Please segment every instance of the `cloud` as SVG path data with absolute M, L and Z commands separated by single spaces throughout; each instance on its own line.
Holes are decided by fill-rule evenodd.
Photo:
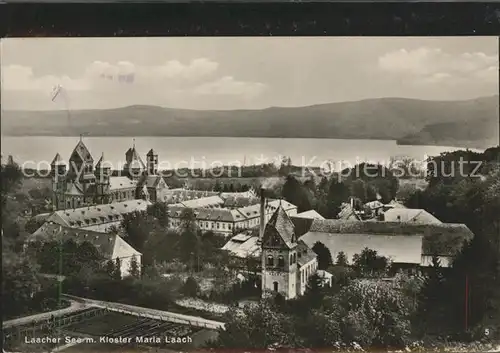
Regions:
M 456 78 L 461 79 L 472 79 L 488 81 L 496 80 L 497 74 L 490 75 L 498 69 L 498 60 L 496 56 L 486 54 L 481 52 L 465 53 L 453 55 L 436 48 L 421 47 L 417 49 L 408 51 L 403 49 L 387 53 L 378 59 L 378 64 L 379 68 L 391 74 L 404 75 L 412 78 L 434 83 L 452 80 Z
M 220 95 L 239 95 L 244 96 L 250 98 L 256 97 L 264 91 L 266 87 L 264 84 L 256 82 L 252 82 L 236 81 L 233 77 L 229 76 L 225 76 L 215 81 L 203 84 L 199 86 L 194 89 L 194 93 L 200 95 L 207 95 L 211 94 Z

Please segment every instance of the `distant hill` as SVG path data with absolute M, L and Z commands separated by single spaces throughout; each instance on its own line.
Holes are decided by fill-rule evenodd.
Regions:
M 3 111 L 1 121 L 3 135 L 18 136 L 27 135 L 74 136 L 84 132 L 94 136 L 219 136 L 242 137 L 324 138 L 361 139 L 389 139 L 411 144 L 448 144 L 472 147 L 487 145 L 496 138 L 498 129 L 492 127 L 498 119 L 498 96 L 463 101 L 430 101 L 396 98 L 375 99 L 289 108 L 276 107 L 260 110 L 204 111 L 165 108 L 153 106 L 131 106 L 117 109 L 97 110 L 59 111 Z

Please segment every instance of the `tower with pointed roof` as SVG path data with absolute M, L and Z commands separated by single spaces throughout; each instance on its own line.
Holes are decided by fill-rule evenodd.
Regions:
M 152 149 L 147 153 L 147 174 L 150 175 L 157 175 L 158 169 L 158 156 L 157 152 Z
M 110 194 L 110 184 L 111 170 L 111 166 L 107 164 L 104 158 L 104 153 L 102 153 L 101 157 L 97 163 L 95 167 L 96 187 L 95 203 L 100 204 L 105 204 L 110 202 L 109 198 Z
M 52 195 L 52 208 L 55 210 L 59 209 L 59 205 L 64 202 L 64 191 L 66 187 L 66 172 L 67 174 L 66 163 L 62 159 L 58 152 L 51 163 Z
M 297 280 L 298 276 L 297 249 L 298 244 L 294 225 L 280 203 L 280 205 L 271 217 L 265 227 L 262 238 L 261 244 L 262 250 L 261 254 L 262 268 L 262 296 L 281 294 L 286 299 L 294 299 L 297 295 Z
M 135 142 L 134 140 L 133 147 L 128 149 L 125 154 L 126 159 L 126 163 L 124 167 L 123 174 L 127 176 L 133 180 L 139 180 L 140 178 L 146 170 L 146 167 L 140 156 L 136 150 L 135 146 Z

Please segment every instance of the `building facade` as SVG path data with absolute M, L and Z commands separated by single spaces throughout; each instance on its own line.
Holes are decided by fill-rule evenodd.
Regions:
M 103 153 L 95 166 L 93 157 L 81 138 L 70 156 L 68 166 L 58 152 L 51 163 L 52 191 L 52 204 L 53 210 L 62 210 L 137 199 L 143 199 L 154 202 L 165 200 L 165 192 L 168 188 L 164 180 L 158 173 L 158 155 L 152 148 L 146 156 L 147 164 L 143 162 L 134 145 L 126 151 L 124 169 L 112 171 L 112 165 L 106 161 Z M 118 173 L 118 176 L 113 176 L 113 172 Z

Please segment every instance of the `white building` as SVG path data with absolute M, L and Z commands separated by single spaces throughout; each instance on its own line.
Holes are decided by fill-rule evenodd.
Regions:
M 153 204 L 148 201 L 139 199 L 137 200 L 129 200 L 121 202 L 84 207 L 73 209 L 61 210 L 53 212 L 45 221 L 58 224 L 67 227 L 75 228 L 99 232 L 108 232 L 113 227 L 119 227 L 125 215 L 138 211 L 146 211 L 148 206 Z
M 130 272 L 132 259 L 135 258 L 139 272 L 141 268 L 142 254 L 136 250 L 118 235 L 102 233 L 89 230 L 84 230 L 62 226 L 58 224 L 48 222 L 43 225 L 27 239 L 27 245 L 31 242 L 42 241 L 40 242 L 73 240 L 78 244 L 85 242 L 91 243 L 103 257 L 105 262 L 110 260 L 115 261 L 119 258 L 122 277 L 130 276 Z

